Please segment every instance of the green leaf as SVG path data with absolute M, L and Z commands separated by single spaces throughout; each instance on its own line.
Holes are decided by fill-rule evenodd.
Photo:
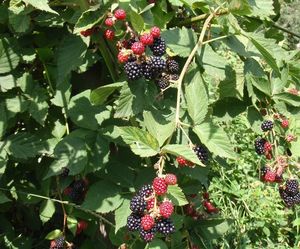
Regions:
M 49 200 L 44 200 L 40 207 L 40 218 L 43 223 L 49 221 L 55 212 L 55 206 L 53 201 Z
M 27 12 L 26 14 L 25 7 L 23 6 L 14 6 L 9 8 L 9 22 L 15 32 L 19 33 L 23 33 L 29 30 L 30 26 L 30 17 Z
M 300 105 L 300 96 L 295 95 L 288 93 L 281 93 L 274 95 L 273 98 L 275 101 L 276 102 L 283 102 L 287 103 L 287 104 L 292 106 L 299 107 Z
M 251 16 L 255 16 L 261 18 L 259 19 L 264 19 L 269 17 L 270 15 L 274 15 L 275 13 L 274 11 L 273 0 L 250 0 L 249 3 L 252 9 L 252 13 Z
M 67 113 L 70 118 L 77 126 L 88 129 L 95 130 L 98 128 L 98 123 L 95 116 L 98 114 L 98 108 L 94 106 L 92 106 L 89 100 L 90 92 L 90 90 L 86 90 L 72 97 L 69 104 Z
M 58 49 L 57 54 L 57 73 L 58 81 L 59 83 L 63 81 L 68 76 L 71 71 L 76 69 L 76 68 L 82 64 L 85 55 L 87 50 L 87 46 L 84 42 L 80 36 L 71 35 L 67 35 L 61 43 Z
M 69 82 L 63 82 L 57 86 L 56 91 L 54 96 L 51 100 L 52 103 L 57 106 L 66 108 L 66 110 L 69 103 L 71 94 L 71 86 Z
M 204 120 L 206 115 L 208 111 L 208 97 L 204 83 L 199 70 L 195 67 L 189 73 L 186 78 L 185 83 L 186 81 L 185 88 L 185 95 L 187 103 L 188 112 L 190 116 L 194 122 L 194 124 L 199 124 Z
M 236 159 L 236 155 L 233 149 L 233 147 L 227 135 L 223 129 L 211 123 L 203 123 L 200 125 L 198 125 L 193 129 L 203 144 L 213 153 L 221 157 Z
M 104 104 L 108 97 L 116 90 L 120 89 L 126 82 L 116 82 L 118 83 L 114 83 L 102 86 L 92 91 L 90 97 L 91 102 L 96 105 L 100 105 Z
M 103 180 L 104 181 L 99 181 L 95 183 L 90 187 L 88 191 L 84 202 L 82 205 L 83 208 L 95 211 L 101 213 L 107 213 L 115 210 L 122 204 L 123 200 L 119 194 L 121 189 L 116 185 L 110 182 Z
M 88 9 L 87 11 L 83 12 L 79 19 L 78 20 L 75 25 L 74 32 L 75 33 L 79 33 L 82 31 L 89 29 L 93 27 L 98 23 L 100 22 L 103 17 L 101 11 L 102 10 L 92 9 Z
M 74 218 L 70 216 L 68 216 L 67 219 L 67 225 L 68 229 L 72 232 L 73 236 L 76 236 L 77 226 L 77 220 Z
M 144 20 L 141 15 L 140 15 L 134 11 L 132 10 L 131 12 L 130 10 L 129 17 L 134 30 L 139 33 L 142 31 L 143 31 L 144 27 Z
M 58 14 L 57 12 L 50 8 L 48 4 L 48 0 L 21 0 L 24 2 L 31 5 L 37 9 L 48 12 L 56 14 Z
M 87 157 L 87 150 L 86 145 L 84 140 L 78 137 L 72 136 L 72 134 L 60 141 L 57 145 L 54 150 L 54 155 L 56 159 L 50 166 L 49 170 L 47 174 L 44 179 L 48 178 L 54 175 L 57 175 L 61 173 L 63 167 L 68 167 L 69 171 L 70 169 L 69 175 L 77 175 L 83 171 L 87 163 L 88 158 Z
M 251 41 L 253 44 L 261 54 L 266 61 L 270 66 L 277 74 L 279 76 L 280 76 L 280 72 L 276 62 L 276 60 L 272 55 L 270 51 L 269 51 L 263 46 L 252 36 L 249 35 L 248 37 Z
M 10 75 L 0 76 L 0 91 L 3 92 L 7 92 L 9 90 L 14 89 L 12 88 L 17 87 L 17 83 L 16 80 L 13 75 L 9 74 Z
M 179 206 L 183 206 L 187 204 L 188 204 L 188 202 L 181 188 L 177 185 L 170 185 L 168 186 L 167 195 L 170 200 L 171 200 L 174 205 Z
M 45 239 L 50 240 L 52 240 L 60 237 L 64 234 L 63 233 L 60 229 L 56 229 L 50 232 L 46 235 Z
M 7 122 L 8 118 L 7 119 L 7 114 L 5 106 L 3 102 L 0 102 L 0 118 L 1 116 L 0 123 L 0 140 L 4 134 L 5 134 L 7 126 Z
M 7 73 L 8 73 L 17 67 L 19 63 L 20 59 L 20 57 L 16 54 L 15 50 L 11 45 L 13 44 L 11 38 L 10 40 L 6 38 L 2 38 L 1 40 L 0 38 L 0 74 Z
M 118 230 L 123 227 L 126 226 L 127 221 L 127 217 L 131 214 L 130 205 L 130 200 L 126 199 L 125 198 L 122 204 L 115 212 L 115 225 L 116 225 L 115 229 L 115 233 L 117 233 Z
M 182 156 L 186 159 L 198 165 L 205 166 L 198 158 L 195 153 L 188 145 L 172 144 L 168 144 L 163 147 L 162 150 L 163 153 L 168 153 L 172 154 L 176 156 Z
M 249 4 L 248 0 L 231 0 L 229 4 L 228 8 L 230 12 L 231 13 L 241 15 L 246 15 L 251 13 L 251 6 Z
M 157 111 L 146 111 L 143 113 L 144 121 L 145 125 L 150 134 L 155 138 L 156 138 L 159 143 L 159 146 L 162 146 L 167 139 L 167 138 L 171 136 L 174 131 L 175 127 L 175 124 L 174 119 L 172 114 L 171 119 L 171 121 L 167 120 L 167 118 Z
M 159 239 L 154 239 L 154 240 L 147 244 L 148 245 L 144 248 L 147 249 L 168 249 L 168 247 L 165 242 Z
M 145 86 L 144 82 L 134 82 L 136 83 L 132 84 L 125 83 L 122 88 L 120 92 L 120 96 L 117 102 L 117 104 L 115 116 L 116 118 L 120 118 L 131 117 L 129 116 L 135 115 L 143 111 L 145 103 Z
M 156 155 L 159 151 L 159 144 L 158 142 L 151 134 L 136 127 L 131 127 L 127 126 L 129 127 L 118 127 L 118 129 L 120 133 L 120 135 L 126 144 L 128 144 L 133 152 L 134 153 L 142 157 L 147 157 Z
M 177 55 L 181 57 L 188 57 L 190 54 L 196 43 L 196 37 L 195 32 L 194 32 L 190 29 L 184 27 L 181 29 L 177 28 L 164 31 L 162 34 L 162 36 L 166 41 L 167 46 Z
M 4 193 L 0 192 L 0 204 L 7 203 L 7 202 L 11 202 L 11 200 L 9 198 L 8 199 Z

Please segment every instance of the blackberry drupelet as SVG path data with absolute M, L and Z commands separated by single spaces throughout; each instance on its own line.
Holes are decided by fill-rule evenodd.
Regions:
M 153 54 L 153 55 L 157 56 L 161 56 L 165 54 L 166 50 L 166 44 L 164 39 L 160 37 L 156 38 L 155 37 L 153 44 L 149 46 Z
M 166 67 L 166 62 L 163 58 L 156 56 L 151 56 L 150 58 L 150 62 L 152 66 L 154 73 L 157 75 L 161 74 L 165 69 Z
M 179 79 L 179 75 L 177 74 L 171 74 L 170 77 L 171 80 L 175 81 Z
M 266 142 L 267 141 L 263 138 L 257 138 L 255 141 L 255 150 L 258 155 L 263 155 L 265 151 L 264 146 Z
M 139 196 L 147 198 L 148 197 L 153 193 L 153 189 L 151 185 L 150 184 L 146 184 L 148 185 L 144 185 L 139 191 L 138 194 Z
M 137 213 L 143 213 L 147 206 L 147 202 L 145 201 L 144 197 L 143 197 L 139 195 L 135 195 L 131 200 L 130 204 L 130 208 L 132 212 Z
M 148 62 L 144 62 L 142 65 L 143 69 L 143 74 L 144 78 L 150 80 L 155 78 L 155 74 L 152 64 Z
M 288 194 L 293 196 L 297 194 L 298 192 L 299 194 L 299 184 L 297 180 L 295 179 L 288 179 L 286 182 L 286 191 Z
M 126 74 L 129 80 L 136 80 L 143 76 L 143 68 L 141 64 L 139 64 L 135 61 L 131 62 L 129 61 L 125 63 L 124 68 Z
M 140 216 L 136 214 L 130 214 L 132 215 L 128 216 L 127 221 L 127 227 L 129 231 L 138 231 L 140 229 L 141 223 L 141 216 Z
M 161 219 L 157 221 L 156 226 L 157 231 L 165 236 L 167 236 L 174 232 L 175 232 L 175 227 L 173 223 L 170 219 Z
M 145 231 L 145 230 L 141 228 L 139 232 L 140 233 L 140 237 L 146 242 L 150 242 L 154 239 L 156 230 L 155 227 L 147 231 Z
M 200 161 L 204 164 L 207 164 L 208 160 L 208 151 L 203 146 L 199 145 L 197 147 L 196 145 L 193 149 L 195 152 Z
M 59 249 L 64 247 L 64 243 L 65 239 L 63 236 L 60 237 L 55 240 L 56 246 L 56 248 Z
M 264 123 L 261 124 L 261 128 L 263 131 L 267 131 L 272 130 L 273 126 L 273 122 L 270 120 L 266 120 L 262 122 Z
M 170 60 L 167 60 L 167 71 L 171 73 L 172 74 L 177 74 L 179 71 L 179 63 L 176 61 L 172 59 L 168 59 Z

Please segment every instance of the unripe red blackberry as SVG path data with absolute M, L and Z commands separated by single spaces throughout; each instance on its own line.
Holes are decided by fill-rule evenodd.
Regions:
M 167 191 L 167 185 L 164 179 L 159 177 L 157 177 L 153 180 L 153 184 L 152 185 L 154 190 L 157 195 L 162 195 L 166 193 Z
M 155 224 L 154 218 L 151 215 L 147 214 L 141 218 L 141 228 L 146 231 L 147 231 L 153 228 Z
M 172 174 L 166 174 L 165 179 L 166 184 L 169 185 L 173 185 L 177 184 L 177 179 L 176 175 Z
M 144 47 L 143 43 L 139 42 L 134 42 L 131 47 L 131 51 L 132 50 L 134 54 L 139 55 L 143 54 L 145 50 L 145 45 Z
M 124 51 L 120 51 L 117 56 L 118 60 L 120 63 L 124 63 L 128 61 L 129 57 L 129 55 Z
M 115 9 L 114 15 L 116 19 L 120 20 L 124 20 L 126 17 L 126 11 L 122 9 L 117 9 L 116 11 Z
M 113 40 L 115 35 L 114 31 L 108 29 L 104 31 L 104 37 L 108 40 Z
M 113 18 L 107 18 L 105 21 L 105 25 L 109 27 L 112 27 L 114 25 L 115 21 Z
M 281 121 L 281 126 L 284 128 L 288 128 L 289 124 L 289 121 L 286 119 Z
M 160 37 L 160 29 L 157 27 L 155 26 L 151 28 L 150 32 L 153 37 L 156 38 Z
M 142 42 L 145 46 L 150 45 L 152 45 L 154 41 L 154 39 L 152 35 L 148 33 L 146 33 L 140 36 L 140 42 Z
M 272 150 L 272 144 L 270 142 L 266 141 L 264 144 L 264 152 L 268 152 Z
M 159 206 L 160 214 L 161 216 L 165 218 L 169 218 L 172 214 L 174 210 L 174 209 L 173 205 L 171 201 L 165 201 Z

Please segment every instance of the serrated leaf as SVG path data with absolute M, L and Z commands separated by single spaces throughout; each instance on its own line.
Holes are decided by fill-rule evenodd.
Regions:
M 249 4 L 248 0 L 231 0 L 228 8 L 230 11 L 232 13 L 240 15 L 246 15 L 251 13 L 251 6 Z
M 91 102 L 96 105 L 102 105 L 112 93 L 116 90 L 121 88 L 126 82 L 116 82 L 118 83 L 114 83 L 102 86 L 92 91 L 90 97 Z
M 158 112 L 152 111 L 145 111 L 143 114 L 145 126 L 152 136 L 153 135 L 158 141 L 160 146 L 162 146 L 168 137 L 170 137 L 174 131 L 175 127 L 175 124 L 173 116 L 172 117 L 171 121 L 167 120 L 163 115 Z
M 19 54 L 18 56 L 14 50 L 15 50 L 11 45 L 13 44 L 12 41 L 5 38 L 1 39 L 0 40 L 0 74 L 7 73 L 11 71 L 17 67 L 19 63 L 20 59 Z
M 200 125 L 195 126 L 193 130 L 197 135 L 203 144 L 213 153 L 221 157 L 236 159 L 236 155 L 233 149 L 233 147 L 227 135 L 223 129 L 211 123 L 203 123 Z
M 87 46 L 84 42 L 80 36 L 72 35 L 67 35 L 61 43 L 57 51 L 57 72 L 58 82 L 61 83 L 68 76 L 71 71 L 76 69 L 76 68 L 82 64 L 85 55 L 87 50 Z
M 40 207 L 40 218 L 43 223 L 49 221 L 55 212 L 55 206 L 53 202 L 54 201 L 48 200 L 44 200 Z
M 168 186 L 167 195 L 170 200 L 171 200 L 174 205 L 179 206 L 183 206 L 187 204 L 188 204 L 188 202 L 181 188 L 177 185 L 170 185 Z
M 130 11 L 129 15 L 131 23 L 135 31 L 139 33 L 139 32 L 143 31 L 144 27 L 144 20 L 141 15 L 140 15 L 134 11 L 132 11 L 134 10 Z
M 182 156 L 186 159 L 198 165 L 205 166 L 199 159 L 196 155 L 194 151 L 187 145 L 173 144 L 168 144 L 163 147 L 162 150 L 163 153 L 168 153 L 172 154 L 176 156 Z
M 63 233 L 60 229 L 56 229 L 50 232 L 46 235 L 45 239 L 50 240 L 52 240 L 62 236 L 63 234 Z
M 101 213 L 107 213 L 115 210 L 122 204 L 123 200 L 119 194 L 121 189 L 116 185 L 110 182 L 103 180 L 104 181 L 99 181 L 93 184 L 89 189 L 85 198 L 85 200 L 83 204 L 82 205 L 83 208 L 95 211 Z
M 136 127 L 118 127 L 118 128 L 120 135 L 126 144 L 128 144 L 133 152 L 134 153 L 142 157 L 147 157 L 156 155 L 159 151 L 159 144 L 158 142 L 151 134 Z
M 204 83 L 199 70 L 195 67 L 194 69 L 189 72 L 186 78 L 185 83 L 186 81 L 185 88 L 185 95 L 187 103 L 188 112 L 190 116 L 194 122 L 194 124 L 199 124 L 204 120 L 206 115 L 208 111 L 208 97 Z
M 251 16 L 255 16 L 260 18 L 261 19 L 267 18 L 271 15 L 272 15 L 276 14 L 274 12 L 273 0 L 250 0 L 249 3 L 252 9 L 252 11 Z
M 37 9 L 48 12 L 56 14 L 58 14 L 57 12 L 50 8 L 48 4 L 48 0 L 22 0 L 24 3 L 29 4 L 36 8 Z
M 54 150 L 55 161 L 50 165 L 49 170 L 47 174 L 44 179 L 48 178 L 54 175 L 57 175 L 61 173 L 63 167 L 68 167 L 69 171 L 69 175 L 76 175 L 82 172 L 86 165 L 88 160 L 87 155 L 87 150 L 86 145 L 84 140 L 78 137 L 68 136 L 62 140 L 58 143 Z
M 131 214 L 130 205 L 130 200 L 126 199 L 125 199 L 122 204 L 117 210 L 116 208 L 115 215 L 115 225 L 116 225 L 115 229 L 115 233 L 117 233 L 118 230 L 123 227 L 126 226 L 127 221 L 127 217 Z
M 190 54 L 196 43 L 196 36 L 194 32 L 190 29 L 184 27 L 181 29 L 177 28 L 164 31 L 161 36 L 166 40 L 166 44 L 167 44 L 169 48 L 171 48 L 174 53 L 181 57 L 188 57 Z

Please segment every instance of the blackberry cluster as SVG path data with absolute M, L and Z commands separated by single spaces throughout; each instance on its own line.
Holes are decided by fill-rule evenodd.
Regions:
M 165 236 L 169 235 L 175 231 L 175 227 L 170 218 L 163 218 L 163 214 L 164 215 L 170 211 L 167 207 L 162 212 L 160 208 L 159 211 L 161 215 L 154 214 L 153 209 L 152 211 L 153 206 L 149 207 L 146 203 L 156 198 L 152 196 L 154 196 L 156 192 L 154 191 L 155 187 L 149 184 L 143 186 L 131 200 L 130 204 L 130 208 L 132 212 L 127 219 L 127 227 L 129 231 L 134 232 L 139 232 L 140 238 L 146 242 L 149 242 L 153 240 L 157 232 Z M 171 207 L 173 212 L 173 207 L 170 201 Z M 166 205 L 167 201 L 162 202 Z M 161 203 L 159 207 L 163 207 Z M 171 211 L 169 214 L 171 215 Z
M 267 131 L 272 130 L 273 126 L 273 122 L 270 120 L 265 120 L 261 125 L 262 132 L 263 131 Z
M 257 138 L 255 141 L 255 150 L 258 155 L 263 155 L 265 153 L 265 149 L 264 146 L 267 141 L 265 140 L 267 139 L 261 138 Z
M 299 186 L 299 182 L 295 179 L 289 179 L 288 181 L 287 179 L 285 186 L 281 186 L 279 189 L 279 191 L 280 195 L 284 202 L 287 207 L 291 207 L 295 205 L 299 205 L 300 203 L 300 197 Z
M 204 164 L 207 164 L 208 163 L 208 159 L 209 157 L 207 149 L 203 146 L 202 145 L 198 145 L 193 148 L 193 149 L 195 152 L 200 161 Z

